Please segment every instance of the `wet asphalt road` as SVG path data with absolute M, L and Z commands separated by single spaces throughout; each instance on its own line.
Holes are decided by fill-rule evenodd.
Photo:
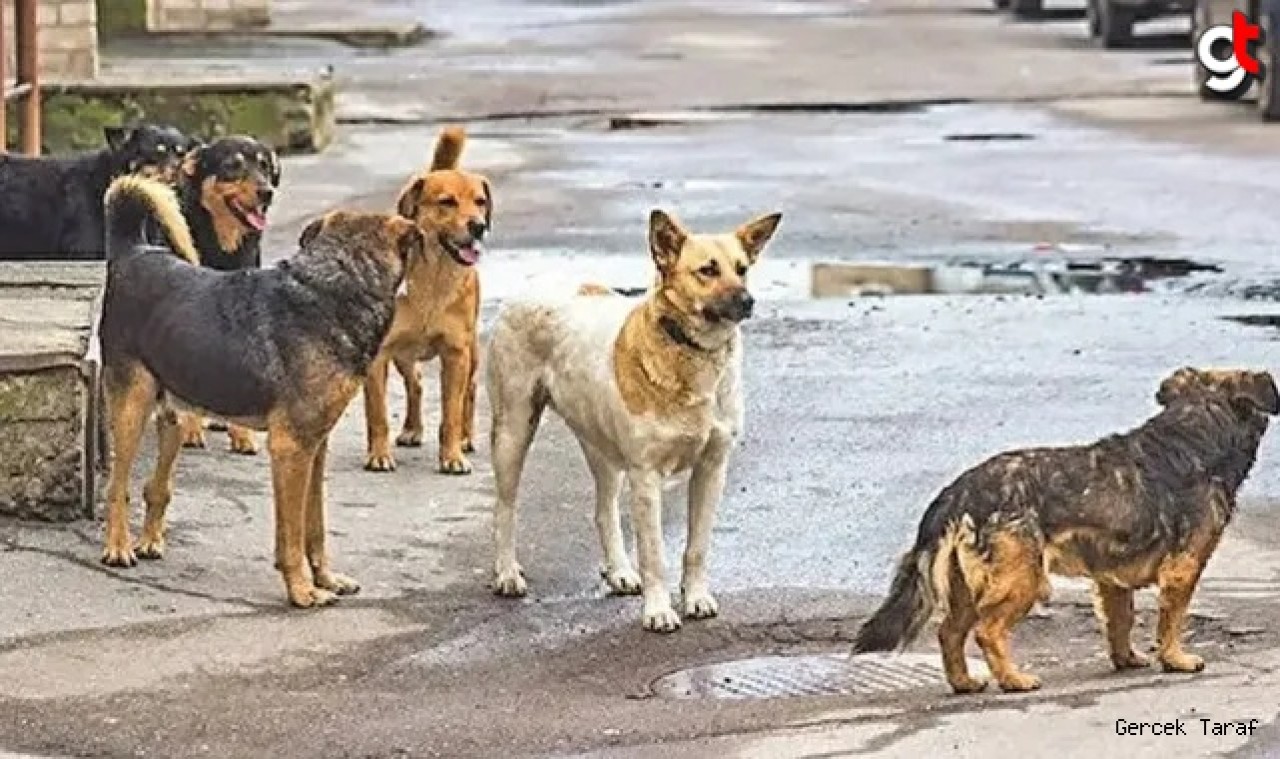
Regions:
M 128 574 L 96 569 L 93 524 L 65 532 L 0 524 L 0 567 L 12 582 L 0 628 L 0 746 L 56 755 L 144 756 L 527 756 L 767 729 L 847 704 L 686 704 L 642 698 L 651 680 L 681 666 L 766 652 L 843 651 L 854 622 L 878 597 L 928 498 L 962 469 L 1006 447 L 1086 441 L 1136 424 L 1153 411 L 1156 382 L 1179 364 L 1275 365 L 1274 333 L 1223 320 L 1230 314 L 1280 311 L 1275 305 L 1172 294 L 1058 298 L 986 297 L 808 300 L 809 264 L 819 260 L 927 261 L 1033 255 L 1037 243 L 1072 243 L 1114 254 L 1183 256 L 1224 266 L 1218 281 L 1275 279 L 1280 222 L 1257 205 L 1276 190 L 1280 153 L 1256 151 L 1260 133 L 1245 116 L 1206 111 L 1186 97 L 1186 80 L 1149 61 L 1187 51 L 1086 52 L 1077 41 L 1083 21 L 1005 26 L 976 8 L 903 2 L 652 3 L 374 2 L 370 10 L 422 18 L 452 35 L 423 49 L 371 56 L 317 43 L 290 44 L 287 67 L 337 64 L 344 129 L 325 155 L 291 158 L 269 236 L 270 260 L 286 254 L 306 220 L 337 203 L 386 209 L 412 167 L 426 159 L 439 115 L 545 108 L 547 117 L 472 121 L 467 163 L 495 179 L 498 223 L 482 270 L 486 325 L 502 299 L 530 290 L 571 289 L 584 279 L 637 287 L 649 281 L 642 222 L 651 206 L 669 207 L 696 229 L 719 230 L 775 208 L 786 218 L 752 281 L 763 305 L 747 327 L 747 427 L 716 527 L 710 567 L 724 617 L 664 639 L 638 631 L 638 601 L 602 598 L 586 468 L 562 425 L 547 423 L 526 469 L 520 547 L 532 588 L 528 600 L 504 603 L 487 593 L 490 471 L 483 443 L 471 478 L 432 473 L 433 445 L 404 452 L 395 476 L 362 473 L 362 422 L 357 402 L 335 434 L 328 487 L 337 562 L 366 583 L 362 596 L 318 615 L 288 615 L 267 558 L 270 504 L 262 460 L 232 459 L 217 449 L 184 457 L 171 557 Z M 1269 626 L 1279 618 L 1269 600 L 1280 476 L 1272 437 L 1242 500 L 1248 517 L 1215 588 L 1262 587 L 1251 617 Z M 975 104 L 854 114 L 734 112 L 708 123 L 612 132 L 611 115 L 695 104 L 876 99 L 891 90 L 907 96 L 974 98 Z M 877 44 L 898 44 L 921 64 L 911 77 L 859 57 Z M 669 567 L 678 568 L 684 517 L 679 486 L 668 495 Z M 931 700 L 909 701 L 902 731 L 929 731 Z M 1056 652 L 1054 634 L 1093 635 L 1085 619 L 1030 642 Z M 1013 104 L 992 94 L 1059 93 L 1061 102 Z M 281 2 L 282 14 L 315 15 L 322 1 Z M 1017 140 L 956 141 L 950 137 L 989 133 L 1024 135 Z M 435 382 L 428 382 L 427 425 L 435 425 Z M 1071 681 L 1108 689 L 1091 671 Z M 393 385 L 392 425 L 399 423 L 401 395 Z M 489 428 L 481 393 L 480 439 Z M 237 58 L 211 49 L 208 61 Z

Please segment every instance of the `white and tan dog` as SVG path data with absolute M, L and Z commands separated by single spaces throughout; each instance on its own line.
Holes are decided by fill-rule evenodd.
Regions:
M 684 615 L 697 619 L 715 617 L 719 608 L 707 585 L 706 561 L 715 511 L 722 496 L 729 457 L 743 423 L 740 322 L 751 315 L 753 303 L 745 277 L 780 223 L 780 213 L 761 217 L 726 235 L 691 235 L 670 215 L 657 209 L 650 215 L 649 244 L 658 275 L 657 284 L 640 303 L 630 298 L 583 295 L 560 301 L 517 301 L 506 306 L 497 318 L 487 356 L 487 390 L 492 408 L 492 456 L 496 482 L 494 591 L 503 596 L 523 596 L 528 590 L 515 550 L 516 496 L 526 456 L 546 406 L 554 410 L 578 438 L 595 481 L 595 520 L 604 554 L 604 578 L 616 594 L 643 594 L 643 625 L 648 630 L 671 633 L 681 626 L 665 582 L 661 505 L 663 479 L 690 471 L 687 538 L 681 587 Z M 624 543 L 617 501 L 625 475 L 630 486 L 640 574 L 632 568 Z

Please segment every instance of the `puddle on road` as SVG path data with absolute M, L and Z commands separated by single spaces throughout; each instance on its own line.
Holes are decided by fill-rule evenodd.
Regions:
M 947 687 L 938 656 L 931 654 L 830 654 L 823 655 L 770 656 L 706 665 L 678 671 L 660 678 L 652 684 L 651 690 L 657 696 L 675 699 L 760 699 L 817 696 L 879 695 L 929 687 Z M 989 674 L 985 663 L 978 659 L 968 658 L 969 669 L 975 676 L 985 677 Z

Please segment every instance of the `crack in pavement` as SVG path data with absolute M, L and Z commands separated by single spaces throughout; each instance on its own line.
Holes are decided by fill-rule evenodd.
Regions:
M 81 568 L 95 572 L 125 583 L 145 587 L 165 593 L 201 600 L 238 606 L 255 611 L 260 611 L 277 608 L 276 605 L 255 602 L 242 598 L 230 598 L 169 585 L 163 582 L 139 577 L 130 577 L 112 570 L 95 562 L 67 552 L 25 545 L 0 537 L 0 546 L 4 546 L 5 552 L 31 553 L 65 561 Z

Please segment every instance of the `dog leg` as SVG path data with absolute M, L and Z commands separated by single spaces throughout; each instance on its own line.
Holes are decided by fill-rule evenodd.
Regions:
M 463 436 L 463 419 L 467 381 L 470 370 L 469 349 L 445 346 L 440 354 L 441 368 L 441 388 L 442 412 L 439 430 L 439 471 L 448 474 L 462 475 L 472 472 L 472 467 L 462 450 Z
M 166 512 L 172 497 L 174 472 L 182 441 L 182 433 L 177 416 L 171 409 L 163 408 L 156 415 L 156 428 L 158 447 L 157 459 L 152 476 L 143 489 L 144 500 L 146 504 L 146 514 L 142 533 L 135 549 L 137 558 L 155 560 L 162 559 L 165 550 Z
M 494 518 L 495 572 L 493 588 L 498 595 L 510 597 L 524 596 L 527 592 L 527 585 L 522 568 L 518 562 L 515 542 L 517 521 L 517 491 L 529 448 L 540 422 L 543 406 L 534 401 L 531 392 L 517 401 L 501 397 L 503 393 L 493 393 L 490 398 L 494 406 L 491 436 L 492 462 L 495 480 L 496 496 Z
M 404 447 L 421 447 L 423 440 L 423 413 L 422 402 L 423 390 L 421 365 L 418 361 L 399 357 L 394 360 L 394 364 L 404 383 L 406 392 L 406 412 L 402 430 L 396 440 L 396 445 Z
M 1157 656 L 1165 672 L 1201 672 L 1206 664 L 1201 657 L 1183 651 L 1181 640 L 1187 610 L 1205 563 L 1192 552 L 1168 557 L 1160 566 L 1157 580 L 1159 588 L 1159 618 L 1157 628 Z
M 206 448 L 206 442 L 203 417 L 190 413 L 179 413 L 179 421 L 182 437 L 182 446 L 186 448 Z
M 110 423 L 111 447 L 113 454 L 106 490 L 107 503 L 105 533 L 105 543 L 102 561 L 109 566 L 131 567 L 136 564 L 129 527 L 129 487 L 133 465 L 136 459 L 147 419 L 154 405 L 157 389 L 154 378 L 138 365 L 127 369 L 105 371 L 105 386 Z
M 477 376 L 481 353 L 477 329 L 476 335 L 468 352 L 468 371 L 462 421 L 462 435 L 461 450 L 465 453 L 475 453 L 474 440 L 475 402 L 477 391 Z
M 229 450 L 234 453 L 245 455 L 256 455 L 258 451 L 257 447 L 252 431 L 246 428 L 236 425 L 228 425 L 227 430 L 229 438 Z
M 978 618 L 974 637 L 983 652 L 993 676 L 1002 689 L 1007 692 L 1031 691 L 1040 688 L 1040 679 L 1020 671 L 1012 660 L 1008 640 L 1012 628 L 1025 617 L 1036 601 L 1042 586 L 1043 559 L 1036 547 L 1024 538 L 1008 533 L 1000 533 L 992 538 L 987 581 L 976 600 Z
M 1116 670 L 1121 670 L 1146 667 L 1150 664 L 1147 658 L 1133 649 L 1131 639 L 1131 632 L 1134 620 L 1134 595 L 1132 590 L 1096 581 L 1094 588 L 1095 610 L 1104 627 L 1110 658 Z
M 359 592 L 360 584 L 354 579 L 331 571 L 327 549 L 327 526 L 324 483 L 328 442 L 327 437 L 318 447 L 313 460 L 307 499 L 306 522 L 306 555 L 316 587 L 342 595 L 350 595 Z
M 958 566 L 951 562 L 950 579 L 946 613 L 938 629 L 938 639 L 946 677 L 954 693 L 961 695 L 981 692 L 988 686 L 987 680 L 973 677 L 969 671 L 965 654 L 965 642 L 978 618 L 971 593 Z
M 621 518 L 618 501 L 623 482 L 623 473 L 615 467 L 587 442 L 579 441 L 593 477 L 595 489 L 595 510 L 594 519 L 604 556 L 604 570 L 601 574 L 615 595 L 635 595 L 641 593 L 642 583 L 639 575 L 633 568 L 628 556 L 621 525 Z
M 680 618 L 672 607 L 670 595 L 665 583 L 665 551 L 662 532 L 662 478 L 657 472 L 648 470 L 634 470 L 628 474 L 632 497 L 632 523 L 637 536 L 639 566 L 642 585 L 644 628 L 651 631 L 668 633 L 678 630 L 682 624 Z
M 273 425 L 268 434 L 267 444 L 271 459 L 272 477 L 275 512 L 276 546 L 276 566 L 282 576 L 290 603 L 303 608 L 327 605 L 338 599 L 334 592 L 315 586 L 304 564 L 304 553 L 307 530 L 306 520 L 313 466 L 316 458 L 316 448 L 306 446 L 280 427 Z
M 382 472 L 394 471 L 396 464 L 388 441 L 389 435 L 387 412 L 387 384 L 390 359 L 385 353 L 378 356 L 370 367 L 364 386 L 364 395 L 367 441 L 367 454 L 364 468 L 369 471 Z
M 710 592 L 707 578 L 706 563 L 716 511 L 723 494 L 729 452 L 728 443 L 712 442 L 704 456 L 695 466 L 691 476 L 688 493 L 687 542 L 683 560 L 683 573 L 681 585 L 683 614 L 696 620 L 718 616 L 718 603 Z

